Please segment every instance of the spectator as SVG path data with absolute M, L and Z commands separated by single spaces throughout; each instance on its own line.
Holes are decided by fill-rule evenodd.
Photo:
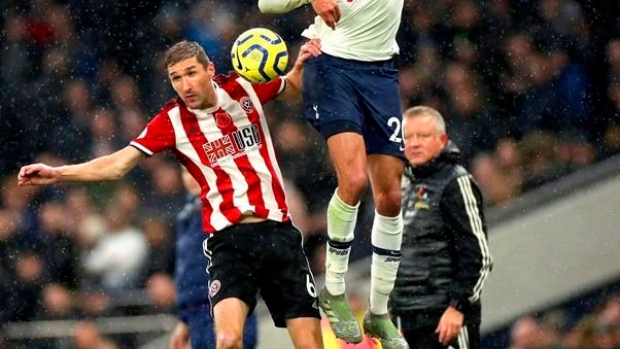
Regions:
M 74 336 L 72 349 L 120 349 L 115 343 L 101 335 L 100 331 L 95 323 L 90 321 L 81 321 L 74 326 L 73 333 Z
M 104 287 L 111 290 L 125 289 L 138 286 L 140 275 L 147 256 L 147 242 L 142 232 L 130 223 L 126 214 L 117 207 L 111 206 L 106 209 L 105 220 L 107 229 L 105 233 L 99 240 L 96 245 L 85 257 L 83 266 L 86 272 Z

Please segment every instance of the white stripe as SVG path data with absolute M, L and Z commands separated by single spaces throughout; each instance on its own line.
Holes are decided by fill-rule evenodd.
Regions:
M 261 180 L 260 182 L 262 195 L 266 208 L 270 210 L 269 218 L 281 221 L 283 216 L 272 217 L 272 213 L 279 213 L 278 211 L 274 212 L 278 207 L 272 185 L 272 177 L 266 162 L 258 149 L 252 150 L 245 153 L 248 160 L 256 174 Z M 254 211 L 255 207 L 250 204 L 247 190 L 248 190 L 247 182 L 241 172 L 237 168 L 231 175 L 235 174 L 235 192 L 235 205 L 244 211 Z M 231 115 L 243 115 L 243 117 L 236 118 L 232 121 L 238 129 L 252 125 L 250 120 L 237 101 L 233 100 L 227 93 L 221 93 L 223 109 Z M 254 93 L 254 90 L 248 90 L 242 85 L 252 100 L 255 108 L 260 102 L 257 97 L 250 95 L 250 92 Z M 271 138 L 264 137 L 268 139 L 262 139 L 262 146 L 266 146 L 271 145 Z M 241 186 L 237 189 L 237 183 Z M 243 197 L 237 197 L 237 195 L 243 195 Z M 263 119 L 260 113 L 260 119 Z
M 481 217 L 475 197 L 472 190 L 470 177 L 460 177 L 462 185 L 461 190 L 465 189 L 464 198 L 468 196 L 470 204 L 469 207 L 471 208 L 470 221 L 473 219 L 476 223 L 479 229 L 474 231 L 478 240 L 482 256 L 482 264 L 480 273 L 480 277 L 474 288 L 474 294 L 470 297 L 470 301 L 473 302 L 478 300 L 484 283 L 490 272 L 490 268 L 492 261 L 489 251 L 486 237 L 483 230 L 482 222 L 480 218 Z
M 480 213 L 478 209 L 477 201 L 473 193 L 471 186 L 471 180 L 468 176 L 458 177 L 457 179 L 464 202 L 465 207 L 469 220 L 471 228 L 478 241 L 479 248 L 482 255 L 480 275 L 474 287 L 472 296 L 467 299 L 471 302 L 476 302 L 480 297 L 483 285 L 490 271 L 491 260 L 485 235 L 484 234 Z
M 232 182 L 233 190 L 233 205 L 242 211 L 240 212 L 254 211 L 254 207 L 250 204 L 248 196 L 248 186 L 247 181 L 232 157 L 227 159 L 225 158 L 219 161 L 218 164 L 223 171 L 228 174 Z M 223 89 L 217 89 L 220 107 L 224 110 L 231 116 L 233 124 L 238 128 L 251 125 L 249 120 L 237 102 L 232 99 Z M 199 121 L 200 127 L 207 137 L 208 141 L 213 141 L 221 138 L 224 136 L 217 126 L 215 119 L 211 114 L 207 117 Z
M 469 335 L 468 332 L 468 328 L 467 326 L 463 326 L 464 339 L 467 346 L 467 348 L 462 348 L 464 349 L 468 349 L 470 345 Z
M 138 143 L 134 141 L 131 141 L 130 144 L 131 145 L 137 148 L 148 155 L 148 156 L 152 156 L 153 154 L 153 152 L 147 148 Z
M 219 207 L 223 200 L 218 190 L 216 182 L 216 175 L 212 169 L 201 162 L 200 157 L 190 142 L 189 142 L 181 121 L 180 111 L 178 107 L 169 110 L 168 114 L 175 133 L 177 150 L 190 159 L 201 171 L 207 182 L 209 189 L 205 198 L 209 204 L 213 209 L 209 221 L 212 226 L 217 230 L 222 228 L 231 224 L 225 216 L 219 211 Z M 199 126 L 204 132 L 204 129 L 199 120 Z
M 268 124 L 260 101 L 255 91 L 249 82 L 242 78 L 235 80 L 242 86 L 252 101 L 254 107 L 259 115 L 260 124 L 264 135 L 263 146 L 267 146 L 267 152 L 274 171 L 283 189 L 284 180 L 278 164 L 274 147 Z M 270 209 L 269 218 L 280 221 L 285 217 L 282 213 L 273 209 L 279 208 L 273 189 L 272 184 L 273 179 L 264 159 L 260 156 L 260 162 L 256 162 L 250 159 L 252 165 L 256 168 L 259 175 L 264 180 L 262 189 L 264 193 L 268 193 L 264 197 L 266 207 Z M 283 90 L 286 82 L 282 82 L 279 93 Z
M 462 326 L 461 331 L 461 332 L 457 338 L 459 347 L 459 349 L 469 349 L 469 340 L 468 335 L 467 326 Z
M 469 205 L 465 206 L 470 208 L 470 222 L 473 220 L 479 229 L 474 231 L 478 240 L 482 256 L 482 264 L 480 272 L 480 276 L 475 286 L 474 285 L 473 295 L 468 299 L 472 302 L 478 301 L 484 282 L 488 276 L 490 271 L 491 260 L 485 235 L 482 229 L 482 222 L 480 218 L 480 214 L 476 200 L 471 187 L 471 180 L 469 176 L 459 178 L 464 200 L 469 201 Z

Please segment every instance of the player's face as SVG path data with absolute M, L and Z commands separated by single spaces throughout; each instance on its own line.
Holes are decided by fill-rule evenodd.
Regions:
M 211 80 L 215 73 L 213 64 L 211 63 L 206 67 L 199 63 L 196 57 L 192 57 L 171 65 L 167 69 L 169 78 L 174 89 L 179 96 L 188 107 L 194 109 L 205 109 L 216 105 L 217 99 L 213 85 Z
M 447 142 L 447 135 L 439 131 L 436 126 L 433 118 L 429 116 L 419 116 L 411 118 L 405 118 L 403 122 L 404 149 L 405 155 L 409 162 L 414 166 L 418 166 L 426 164 L 438 155 L 444 147 Z

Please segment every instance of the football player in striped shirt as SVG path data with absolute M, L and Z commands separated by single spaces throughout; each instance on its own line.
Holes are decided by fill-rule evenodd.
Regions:
M 259 290 L 277 327 L 287 327 L 296 348 L 323 349 L 319 321 L 320 317 L 314 281 L 302 245 L 302 234 L 292 223 L 288 210 L 283 182 L 263 108 L 264 104 L 277 98 L 286 100 L 300 98 L 302 71 L 307 59 L 321 54 L 319 40 L 311 40 L 302 46 L 298 58 L 289 73 L 264 84 L 252 84 L 235 74 L 216 75 L 214 66 L 202 48 L 195 42 L 182 41 L 172 46 L 166 53 L 165 67 L 171 84 L 178 96 L 169 101 L 128 146 L 116 152 L 81 164 L 53 167 L 40 163 L 22 167 L 18 175 L 18 185 L 46 185 L 66 181 L 84 182 L 120 179 L 145 158 L 166 150 L 170 150 L 200 185 L 201 191 L 203 229 L 211 236 L 204 242 L 204 249 L 211 261 L 209 291 L 218 349 L 241 348 L 245 321 L 256 305 L 256 295 Z

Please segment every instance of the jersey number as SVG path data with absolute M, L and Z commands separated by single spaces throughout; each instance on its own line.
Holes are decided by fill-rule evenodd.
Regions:
M 389 139 L 390 141 L 398 143 L 402 143 L 401 132 L 401 121 L 399 118 L 395 117 L 390 117 L 387 122 L 388 127 L 395 129 Z
M 313 279 L 310 274 L 307 274 L 306 282 L 307 290 L 308 292 L 311 297 L 315 298 L 317 297 L 316 290 L 313 280 Z

